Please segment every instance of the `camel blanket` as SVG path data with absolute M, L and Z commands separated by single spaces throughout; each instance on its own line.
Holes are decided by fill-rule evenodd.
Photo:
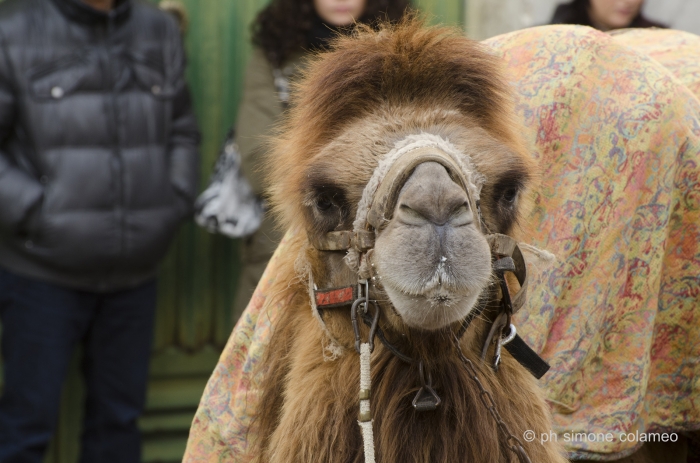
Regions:
M 502 35 L 483 42 L 503 58 L 515 88 L 517 113 L 528 129 L 526 135 L 542 167 L 542 182 L 527 224 L 529 243 L 554 253 L 558 259 L 550 266 L 529 264 L 531 279 L 529 301 L 516 318 L 519 334 L 553 366 L 540 381 L 546 391 L 554 419 L 554 430 L 573 459 L 614 459 L 630 454 L 641 445 L 641 433 L 700 429 L 700 103 L 688 87 L 700 93 L 700 37 L 674 31 L 634 30 L 612 36 L 579 26 L 545 26 Z M 191 430 L 185 462 L 250 462 L 247 444 L 251 421 L 257 402 L 260 373 L 255 374 L 281 306 L 264 306 L 270 282 L 289 275 L 277 275 L 273 257 L 244 315 L 237 324 L 204 393 Z M 612 434 L 613 439 L 574 439 L 576 433 Z M 284 240 L 276 255 L 286 252 Z

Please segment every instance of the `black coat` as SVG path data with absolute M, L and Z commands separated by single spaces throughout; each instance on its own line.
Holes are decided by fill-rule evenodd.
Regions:
M 109 15 L 90 8 L 80 0 L 8 0 L 0 4 L 0 266 L 16 273 L 63 285 L 97 291 L 106 291 L 134 286 L 152 277 L 179 224 L 190 215 L 196 188 L 199 136 L 183 74 L 186 61 L 177 24 L 171 16 L 149 5 L 126 0 L 118 1 Z

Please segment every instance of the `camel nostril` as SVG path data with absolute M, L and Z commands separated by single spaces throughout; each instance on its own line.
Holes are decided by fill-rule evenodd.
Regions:
M 471 225 L 474 221 L 474 215 L 467 202 L 455 209 L 450 216 L 449 221 L 450 225 L 454 227 L 458 227 Z
M 414 207 L 401 203 L 398 208 L 398 218 L 404 223 L 410 225 L 420 225 L 431 224 L 439 228 L 446 226 L 455 227 L 460 227 L 469 225 L 473 223 L 473 215 L 471 209 L 467 203 L 463 203 L 451 209 L 447 207 L 442 207 L 438 204 L 420 204 Z M 428 206 L 434 206 L 430 209 Z
M 423 214 L 417 210 L 405 204 L 399 204 L 399 212 L 398 216 L 401 221 L 402 222 L 409 225 L 423 225 L 430 222 L 430 219 Z

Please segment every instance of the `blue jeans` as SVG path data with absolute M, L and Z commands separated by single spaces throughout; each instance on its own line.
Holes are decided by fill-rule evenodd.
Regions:
M 144 407 L 156 298 L 156 284 L 154 280 L 135 288 L 108 293 L 96 293 L 70 289 L 15 275 L 0 268 L 0 298 L 1 348 L 4 372 L 4 382 L 0 405 L 0 463 L 41 463 L 57 422 L 61 389 L 73 351 L 81 343 L 84 351 L 83 370 L 86 387 L 85 415 L 82 442 L 81 463 L 134 463 L 140 461 L 141 439 L 136 423 Z

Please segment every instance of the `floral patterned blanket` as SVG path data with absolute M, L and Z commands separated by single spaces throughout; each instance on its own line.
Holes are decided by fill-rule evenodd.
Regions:
M 700 37 L 690 33 L 668 29 L 626 29 L 613 32 L 615 41 L 630 47 L 654 59 L 667 68 L 677 79 L 697 96 L 700 95 L 700 49 Z
M 516 315 L 519 334 L 553 366 L 541 380 L 554 415 L 554 430 L 573 458 L 610 459 L 630 454 L 641 445 L 638 436 L 643 432 L 696 430 L 700 428 L 700 103 L 691 90 L 700 94 L 700 37 L 669 30 L 630 30 L 612 36 L 579 26 L 544 26 L 499 36 L 483 42 L 504 60 L 515 90 L 518 115 L 528 128 L 527 137 L 541 164 L 542 180 L 528 224 L 530 244 L 553 252 L 558 259 L 549 266 L 529 265 L 531 283 L 528 304 Z M 261 357 L 281 307 L 264 306 L 267 289 L 276 277 L 274 256 L 251 302 L 235 328 L 204 393 L 192 427 L 184 462 L 250 462 L 247 446 L 250 418 L 258 399 L 254 370 Z M 581 433 L 613 434 L 613 439 L 566 439 Z M 276 254 L 284 253 L 287 242 L 283 240 Z

